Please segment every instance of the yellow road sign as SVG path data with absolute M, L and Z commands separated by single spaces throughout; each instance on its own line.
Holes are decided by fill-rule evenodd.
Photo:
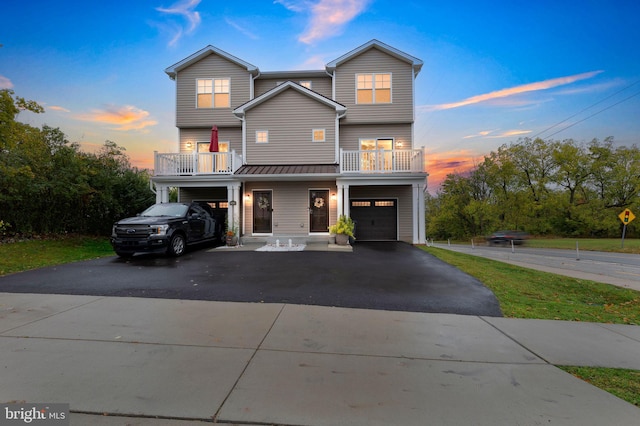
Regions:
M 627 208 L 618 216 L 624 225 L 628 224 L 635 219 L 635 215 L 631 212 L 631 210 Z

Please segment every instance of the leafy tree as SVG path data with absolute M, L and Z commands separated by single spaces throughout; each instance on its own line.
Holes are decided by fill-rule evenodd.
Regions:
M 96 154 L 81 153 L 78 145 L 68 141 L 65 135 L 60 129 L 44 126 L 40 129 L 27 125 L 16 120 L 20 111 L 28 110 L 39 114 L 44 110 L 34 102 L 22 99 L 9 90 L 0 90 L 0 220 L 3 224 L 3 230 L 22 234 L 71 232 L 108 234 L 114 221 L 124 216 L 132 215 L 153 203 L 155 198 L 149 188 L 149 176 L 147 172 L 132 168 L 123 148 L 110 141 L 106 141 L 102 149 Z

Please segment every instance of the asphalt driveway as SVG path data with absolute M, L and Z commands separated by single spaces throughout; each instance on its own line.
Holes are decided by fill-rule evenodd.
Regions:
M 195 300 L 301 304 L 385 310 L 491 316 L 502 316 L 497 300 L 491 291 L 474 278 L 409 244 L 392 242 L 374 243 L 357 242 L 352 253 L 307 251 L 299 252 L 265 252 L 203 249 L 191 251 L 179 259 L 158 255 L 140 255 L 128 260 L 110 257 L 29 271 L 0 277 L 0 292 L 118 296 Z

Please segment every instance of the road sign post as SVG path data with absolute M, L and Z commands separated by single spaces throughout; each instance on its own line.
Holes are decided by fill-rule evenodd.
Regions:
M 635 219 L 635 216 L 630 209 L 626 208 L 623 212 L 618 215 L 623 224 L 623 229 L 622 236 L 621 247 L 624 248 L 624 237 L 625 239 L 626 229 L 628 224 Z

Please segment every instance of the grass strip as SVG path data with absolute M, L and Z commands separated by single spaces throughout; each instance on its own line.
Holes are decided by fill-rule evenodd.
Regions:
M 37 239 L 5 243 L 0 243 L 0 276 L 16 272 L 77 261 L 97 258 L 115 254 L 107 238 L 101 237 L 73 236 L 60 237 Z
M 489 259 L 432 247 L 420 247 L 425 251 L 476 278 L 493 291 L 498 298 L 504 317 L 626 324 L 640 325 L 640 292 L 634 290 L 621 288 L 607 284 L 549 273 L 521 267 Z
M 640 371 L 635 370 L 593 367 L 558 366 L 561 369 L 577 377 L 630 403 L 640 407 Z

